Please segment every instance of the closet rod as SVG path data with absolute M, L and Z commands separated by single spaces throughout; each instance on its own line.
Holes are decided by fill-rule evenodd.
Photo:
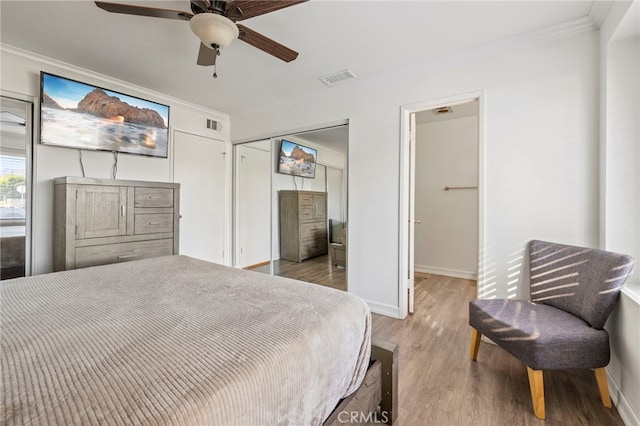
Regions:
M 445 186 L 443 189 L 446 191 L 452 190 L 469 189 L 476 189 L 479 187 L 475 186 L 465 186 L 453 187 Z

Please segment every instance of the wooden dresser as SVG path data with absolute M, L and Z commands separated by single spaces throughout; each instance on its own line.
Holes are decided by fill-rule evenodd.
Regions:
M 59 271 L 166 255 L 179 254 L 179 211 L 180 185 L 176 183 L 151 182 L 71 177 L 61 177 L 54 180 L 54 270 Z
M 317 256 L 327 254 L 328 250 L 327 227 L 327 194 L 323 192 L 301 191 L 279 191 L 279 220 L 280 242 L 280 259 L 298 262 Z

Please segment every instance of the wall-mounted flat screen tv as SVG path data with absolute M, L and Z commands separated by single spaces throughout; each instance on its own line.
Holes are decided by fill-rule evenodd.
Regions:
M 279 173 L 308 178 L 315 178 L 317 150 L 283 139 L 281 142 L 281 146 L 278 164 L 278 171 Z
M 168 140 L 169 106 L 146 100 L 44 72 L 41 72 L 40 109 L 40 144 L 90 150 L 111 151 L 166 158 L 168 153 Z

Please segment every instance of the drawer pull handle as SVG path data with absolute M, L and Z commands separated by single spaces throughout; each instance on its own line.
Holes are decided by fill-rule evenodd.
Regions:
M 163 197 L 157 196 L 149 196 L 148 199 L 160 199 Z
M 152 226 L 161 225 L 163 224 L 160 222 L 149 222 L 148 225 Z
M 124 259 L 136 257 L 142 256 L 142 254 L 132 254 L 128 255 L 121 255 L 116 258 L 118 259 Z

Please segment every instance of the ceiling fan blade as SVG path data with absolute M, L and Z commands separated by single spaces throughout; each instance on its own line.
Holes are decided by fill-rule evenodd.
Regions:
M 237 24 L 240 33 L 238 38 L 243 41 L 261 50 L 286 62 L 290 62 L 296 59 L 299 53 L 291 49 L 263 35 L 240 24 Z
M 96 6 L 108 12 L 135 15 L 171 19 L 185 20 L 188 21 L 193 16 L 191 13 L 180 11 L 154 8 L 124 4 L 95 1 Z
M 227 14 L 227 17 L 233 21 L 238 21 L 250 18 L 278 10 L 284 8 L 308 1 L 309 0 L 232 0 L 227 3 L 225 10 Z
M 197 61 L 197 65 L 208 66 L 215 65 L 216 59 L 217 54 L 215 50 L 209 48 L 202 43 L 200 43 L 200 46 Z

